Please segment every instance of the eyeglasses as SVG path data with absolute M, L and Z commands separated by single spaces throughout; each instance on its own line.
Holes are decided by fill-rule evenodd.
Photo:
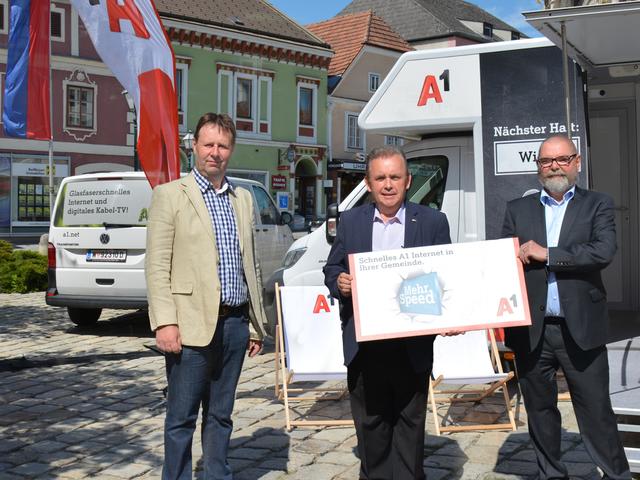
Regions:
M 566 155 L 560 156 L 553 158 L 543 157 L 537 159 L 537 163 L 544 168 L 550 167 L 555 160 L 557 165 L 561 167 L 568 166 L 577 155 L 576 153 L 571 155 Z

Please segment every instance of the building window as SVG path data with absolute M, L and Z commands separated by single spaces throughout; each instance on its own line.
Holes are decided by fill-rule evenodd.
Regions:
M 305 87 L 301 87 L 300 90 L 299 117 L 299 124 L 307 126 L 313 126 L 313 89 Z
M 511 34 L 511 40 L 519 40 L 521 37 L 519 32 L 512 31 Z
M 298 114 L 297 137 L 297 141 L 306 143 L 315 142 L 317 130 L 317 105 L 318 81 L 314 79 L 312 84 L 312 79 L 305 79 L 299 76 L 297 89 L 298 97 Z
M 271 107 L 272 81 L 275 76 L 275 72 L 219 62 L 216 66 L 218 71 L 218 104 L 217 113 L 227 113 L 234 119 L 238 136 L 251 137 L 269 138 L 271 134 Z
M 55 6 L 51 6 L 50 17 L 50 25 L 51 39 L 57 41 L 65 41 L 64 9 Z
M 235 80 L 233 103 L 233 112 L 237 131 L 249 133 L 268 133 L 268 129 L 262 129 L 262 122 L 258 122 L 258 109 L 259 105 L 258 78 L 257 76 L 240 73 L 234 74 Z
M 94 89 L 90 87 L 84 87 L 73 85 L 67 85 L 66 120 L 66 127 L 71 128 L 94 129 Z
M 242 119 L 253 120 L 253 106 L 252 102 L 253 94 L 253 83 L 252 79 L 246 78 L 238 78 L 236 84 L 236 117 Z
M 177 101 L 179 130 L 186 131 L 187 127 L 187 103 L 188 95 L 187 97 L 188 87 L 188 65 L 184 63 L 176 63 L 176 70 L 175 85 Z
M 384 140 L 384 144 L 390 146 L 394 146 L 398 147 L 402 146 L 404 142 L 402 138 L 397 136 L 385 136 Z
M 9 9 L 8 8 L 8 0 L 0 0 L 0 34 L 7 34 L 8 32 Z
M 483 34 L 484 36 L 492 38 L 493 36 L 493 28 L 492 24 L 485 22 L 483 24 Z
M 371 93 L 375 92 L 378 88 L 380 83 L 380 75 L 376 73 L 369 73 L 368 76 L 368 91 Z
M 15 226 L 24 226 L 48 224 L 50 220 L 50 207 L 48 189 L 49 179 L 48 156 L 32 154 L 10 154 L 0 156 L 0 170 L 5 169 L 4 183 L 8 187 L 7 194 L 7 200 L 10 191 L 11 197 L 10 202 L 12 206 L 6 213 L 10 212 L 11 224 Z M 61 180 L 69 175 L 69 157 L 53 156 L 54 168 L 53 174 L 55 190 L 58 191 Z M 8 215 L 5 221 L 9 220 Z
M 358 113 L 346 113 L 346 150 L 364 150 L 364 142 L 363 133 L 358 126 Z

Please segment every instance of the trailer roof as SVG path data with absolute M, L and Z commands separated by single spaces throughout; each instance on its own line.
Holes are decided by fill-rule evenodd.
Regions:
M 422 135 L 444 131 L 462 131 L 471 130 L 474 124 L 481 116 L 480 104 L 481 100 L 479 62 L 479 55 L 483 53 L 518 50 L 554 46 L 547 38 L 531 39 L 436 49 L 414 51 L 403 54 L 392 68 L 376 92 L 359 115 L 359 126 L 366 131 L 384 133 L 419 139 Z M 435 78 L 444 74 L 445 69 L 450 75 L 450 88 L 454 95 L 442 91 L 444 102 L 427 101 L 428 109 L 418 101 L 427 75 L 431 75 Z
M 640 62 L 640 27 L 640 1 L 627 1 L 629 2 L 552 9 L 522 13 L 527 21 L 560 48 L 562 47 L 561 24 L 565 23 L 567 35 L 568 54 L 588 71 L 600 67 L 620 65 L 632 65 Z M 635 71 L 640 75 L 640 66 L 636 66 Z

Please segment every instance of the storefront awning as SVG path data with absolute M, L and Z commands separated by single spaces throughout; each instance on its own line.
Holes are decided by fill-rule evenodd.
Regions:
M 522 13 L 528 22 L 556 45 L 562 49 L 562 27 L 563 21 L 566 29 L 567 54 L 574 59 L 587 71 L 602 67 L 623 66 L 630 70 L 628 74 L 633 75 L 634 69 L 640 75 L 640 1 L 553 9 Z

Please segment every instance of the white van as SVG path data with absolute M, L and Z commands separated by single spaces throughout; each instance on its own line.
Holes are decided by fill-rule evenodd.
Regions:
M 90 325 L 98 321 L 102 308 L 129 309 L 147 309 L 146 285 L 144 272 L 147 220 L 152 190 L 143 172 L 114 172 L 72 176 L 62 180 L 55 204 L 49 234 L 48 254 L 49 262 L 46 304 L 54 306 L 67 307 L 70 319 L 77 325 Z M 287 224 L 293 219 L 289 213 L 280 214 L 269 194 L 259 182 L 239 178 L 229 177 L 232 183 L 248 190 L 254 197 L 256 246 L 264 284 L 280 264 L 286 250 L 294 240 Z

